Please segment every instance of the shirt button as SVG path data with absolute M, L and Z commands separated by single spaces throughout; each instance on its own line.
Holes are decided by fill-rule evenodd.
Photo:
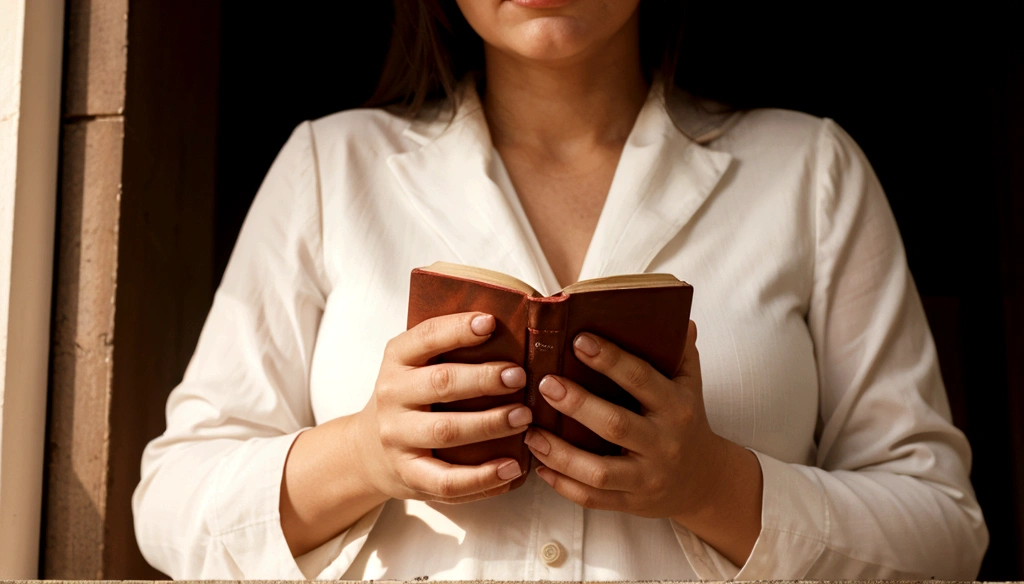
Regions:
M 552 541 L 543 545 L 541 552 L 541 557 L 546 564 L 550 566 L 556 566 L 560 564 L 564 555 L 562 547 L 559 543 Z

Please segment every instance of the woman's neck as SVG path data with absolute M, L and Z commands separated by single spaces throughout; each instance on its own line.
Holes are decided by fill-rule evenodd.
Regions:
M 559 158 L 578 149 L 596 145 L 616 147 L 624 144 L 646 99 L 649 87 L 641 68 L 637 26 L 635 15 L 633 21 L 608 41 L 608 45 L 590 51 L 572 62 L 551 63 L 528 60 L 486 46 L 486 84 L 483 103 L 494 144 L 499 148 L 526 148 L 540 151 Z

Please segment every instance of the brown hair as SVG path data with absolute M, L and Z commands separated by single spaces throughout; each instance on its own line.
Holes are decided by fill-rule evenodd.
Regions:
M 370 107 L 392 106 L 397 112 L 410 116 L 418 114 L 426 103 L 441 99 L 454 99 L 456 83 L 467 73 L 484 70 L 483 42 L 465 19 L 454 0 L 393 0 L 394 24 L 390 46 L 376 91 L 366 104 Z M 664 84 L 667 92 L 674 84 L 683 29 L 686 2 L 682 0 L 641 0 L 639 11 L 641 62 L 646 76 L 650 79 L 659 72 L 663 79 L 674 81 Z

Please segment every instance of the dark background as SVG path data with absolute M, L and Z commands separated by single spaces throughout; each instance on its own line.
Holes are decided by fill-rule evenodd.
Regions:
M 704 3 L 691 7 L 682 63 L 682 83 L 737 105 L 784 107 L 835 119 L 860 143 L 880 176 L 905 239 L 909 261 L 934 331 L 956 424 L 968 434 L 974 449 L 973 479 L 992 537 L 980 580 L 1021 580 L 1024 497 L 1024 214 L 1024 70 L 1018 1 L 999 5 L 958 3 L 940 10 L 937 3 L 910 11 L 876 3 L 847 3 L 781 7 L 764 3 Z M 389 1 L 288 4 L 273 10 L 254 9 L 251 2 L 221 1 L 220 75 L 214 280 L 218 282 L 250 202 L 278 149 L 299 122 L 360 105 L 373 90 L 390 36 Z

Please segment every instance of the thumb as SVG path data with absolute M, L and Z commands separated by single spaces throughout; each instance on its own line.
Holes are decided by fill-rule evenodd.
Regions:
M 696 343 L 698 334 L 697 327 L 694 321 L 690 320 L 688 326 L 683 358 L 679 373 L 679 377 L 695 377 L 699 379 L 701 375 L 700 362 L 700 358 Z

